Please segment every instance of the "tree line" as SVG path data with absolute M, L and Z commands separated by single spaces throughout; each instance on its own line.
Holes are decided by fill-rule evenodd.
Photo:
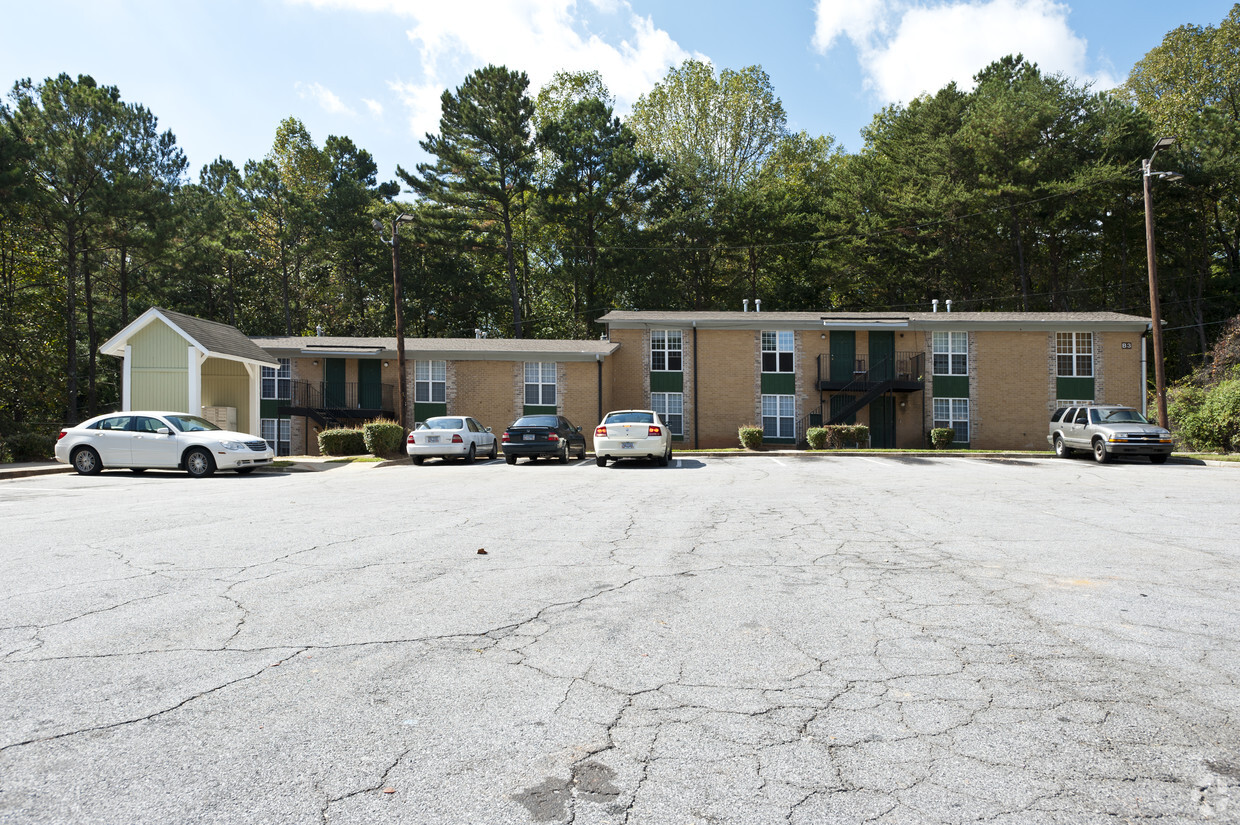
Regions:
M 1156 167 L 1183 173 L 1183 181 L 1154 186 L 1158 265 L 1171 375 L 1198 369 L 1221 323 L 1240 310 L 1240 83 L 1240 4 L 1217 26 L 1177 28 L 1134 67 L 1123 87 L 1105 92 L 1012 55 L 979 70 L 972 90 L 953 85 L 877 113 L 854 154 L 843 151 L 832 137 L 790 131 L 780 99 L 762 68 L 720 69 L 692 59 L 674 68 L 622 118 L 597 72 L 560 73 L 537 91 L 519 69 L 482 67 L 442 95 L 440 129 L 419 143 L 428 159 L 383 181 L 372 155 L 345 136 L 330 136 L 320 145 L 294 117 L 279 123 L 268 155 L 240 166 L 221 156 L 189 178 L 186 157 L 152 112 L 86 75 L 16 82 L 0 115 L 0 432 L 40 421 L 77 420 L 118 402 L 118 364 L 96 357 L 100 344 L 148 306 L 157 305 L 236 325 L 247 334 L 390 336 L 394 331 L 390 234 L 374 227 L 405 213 L 399 237 L 407 335 L 593 338 L 608 310 L 738 309 L 746 298 L 772 310 L 927 310 L 932 299 L 952 299 L 955 310 L 1149 312 L 1141 167 L 1158 137 L 1175 136 L 1177 146 L 1158 155 Z

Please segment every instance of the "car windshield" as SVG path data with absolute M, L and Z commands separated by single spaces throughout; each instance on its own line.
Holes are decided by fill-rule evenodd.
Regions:
M 453 430 L 457 430 L 462 429 L 464 425 L 461 418 L 443 417 L 429 418 L 425 423 L 426 429 Z
M 654 424 L 654 415 L 649 412 L 622 412 L 609 414 L 604 423 L 639 423 Z
M 1102 423 L 1149 423 L 1136 409 L 1116 409 L 1102 412 Z
M 517 427 L 543 427 L 556 428 L 558 425 L 558 420 L 556 416 L 546 415 L 537 415 L 535 416 L 527 416 L 519 418 L 512 426 Z
M 184 432 L 212 431 L 222 429 L 211 422 L 200 417 L 189 415 L 168 415 L 167 418 L 179 431 Z

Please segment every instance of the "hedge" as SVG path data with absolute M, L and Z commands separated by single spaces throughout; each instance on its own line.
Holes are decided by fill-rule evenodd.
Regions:
M 762 428 L 751 425 L 748 425 L 739 427 L 738 434 L 741 446 L 746 449 L 756 450 L 760 448 L 763 442 L 763 433 Z
M 365 437 L 363 431 L 359 429 L 331 429 L 320 432 L 317 437 L 320 453 L 324 455 L 344 456 L 349 455 L 362 455 L 368 451 Z
M 54 458 L 56 437 L 40 433 L 27 432 L 14 434 L 0 438 L 0 460 L 15 462 L 50 460 Z
M 839 449 L 847 445 L 862 446 L 868 443 L 869 429 L 866 425 L 826 425 L 821 427 L 810 428 L 806 433 L 806 439 L 810 448 L 815 450 L 826 449 Z
M 364 444 L 365 450 L 377 457 L 384 457 L 397 453 L 404 444 L 405 434 L 404 428 L 397 422 L 385 419 L 379 419 L 365 424 L 363 428 Z
M 938 450 L 949 449 L 955 440 L 955 431 L 951 428 L 933 428 L 930 432 L 929 437 L 932 448 Z

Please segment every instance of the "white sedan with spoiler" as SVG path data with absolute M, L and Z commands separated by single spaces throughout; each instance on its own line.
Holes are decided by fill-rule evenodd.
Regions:
M 669 429 L 656 412 L 649 410 L 623 410 L 609 412 L 594 432 L 594 448 L 597 466 L 604 467 L 608 461 L 624 458 L 653 458 L 658 466 L 667 466 L 672 456 L 671 434 Z
M 485 428 L 474 418 L 467 416 L 441 416 L 430 418 L 418 424 L 407 438 L 406 452 L 410 455 L 414 464 L 422 464 L 426 457 L 461 458 L 467 463 L 472 463 L 477 455 L 484 455 L 490 459 L 496 459 L 498 452 L 497 440 L 489 428 Z

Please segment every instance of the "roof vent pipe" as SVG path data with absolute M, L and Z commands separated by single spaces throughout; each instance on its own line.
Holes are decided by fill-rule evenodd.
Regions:
M 749 310 L 749 299 L 744 299 L 743 302 L 743 311 L 747 313 Z
M 482 330 L 479 328 L 475 328 L 474 331 L 475 335 L 475 339 L 481 339 L 482 337 Z
M 755 299 L 754 304 L 755 302 L 755 312 L 761 312 L 761 299 Z
M 316 325 L 315 331 L 316 337 L 322 337 L 323 333 L 323 329 L 321 325 Z
M 945 302 L 947 312 L 950 313 L 951 311 L 952 300 L 948 298 Z
M 938 309 L 939 299 L 932 299 L 932 312 L 937 313 Z

